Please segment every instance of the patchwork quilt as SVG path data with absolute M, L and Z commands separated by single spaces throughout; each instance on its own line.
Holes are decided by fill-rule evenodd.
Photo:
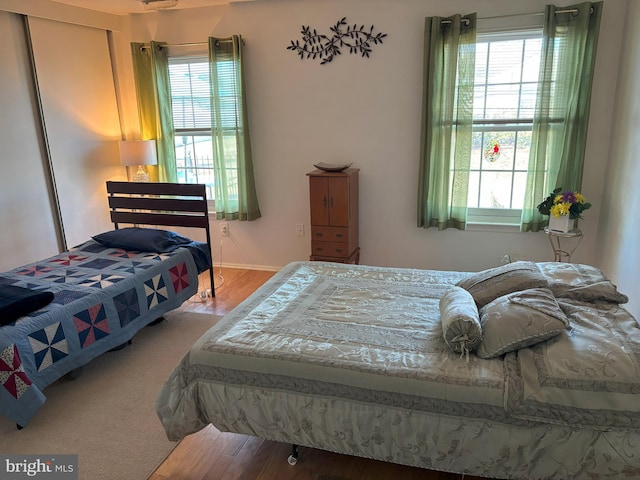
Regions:
M 107 248 L 91 240 L 64 253 L 0 274 L 0 286 L 9 285 L 25 288 L 37 292 L 53 292 L 54 298 L 49 304 L 0 328 L 0 413 L 24 427 L 45 402 L 44 387 L 103 353 L 128 342 L 140 328 L 159 318 L 162 314 L 176 308 L 198 291 L 198 270 L 191 252 L 185 247 L 170 253 L 150 253 Z

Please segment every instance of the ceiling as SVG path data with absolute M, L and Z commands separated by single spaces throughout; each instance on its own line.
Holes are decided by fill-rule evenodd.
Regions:
M 132 13 L 143 13 L 147 11 L 140 0 L 51 0 L 56 3 L 60 3 L 84 8 L 117 15 L 124 15 Z M 179 0 L 178 5 L 172 9 L 176 9 L 193 8 L 220 5 L 231 3 L 235 1 L 253 1 L 251 0 Z

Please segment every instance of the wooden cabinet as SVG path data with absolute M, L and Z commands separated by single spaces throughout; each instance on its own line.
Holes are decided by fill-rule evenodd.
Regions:
M 308 173 L 309 179 L 311 230 L 311 250 L 310 261 L 330 261 L 344 263 L 358 263 L 360 251 L 358 237 L 358 175 L 359 169 L 351 168 L 341 172 L 326 172 L 318 170 Z

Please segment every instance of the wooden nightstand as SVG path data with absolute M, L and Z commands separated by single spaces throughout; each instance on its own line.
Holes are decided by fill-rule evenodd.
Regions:
M 343 263 L 359 263 L 360 252 L 358 234 L 358 168 L 349 168 L 340 172 L 326 172 L 318 169 L 308 173 L 310 194 L 311 238 L 312 236 L 310 261 L 329 261 Z

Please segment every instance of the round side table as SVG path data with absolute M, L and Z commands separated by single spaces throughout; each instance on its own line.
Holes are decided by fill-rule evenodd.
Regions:
M 579 229 L 576 228 L 568 232 L 559 232 L 550 230 L 547 226 L 544 230 L 548 236 L 554 255 L 554 261 L 559 262 L 565 261 L 570 263 L 572 255 L 578 247 L 584 237 L 584 233 Z M 563 248 L 561 244 L 563 239 L 566 240 L 571 240 L 575 242 L 573 246 L 570 250 L 566 247 Z

